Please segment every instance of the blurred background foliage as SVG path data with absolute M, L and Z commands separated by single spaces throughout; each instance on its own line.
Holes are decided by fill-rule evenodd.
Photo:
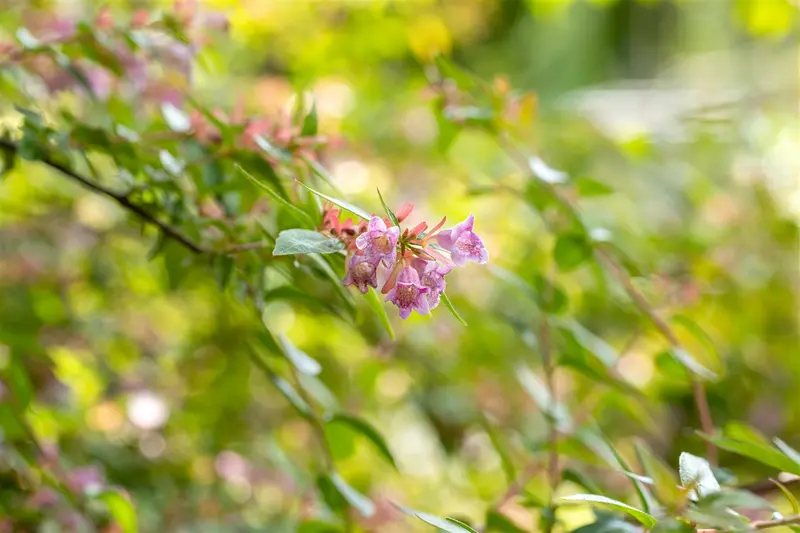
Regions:
M 302 383 L 322 406 L 359 414 L 383 435 L 397 463 L 396 471 L 369 440 L 346 424 L 326 424 L 325 431 L 340 475 L 378 504 L 374 517 L 356 520 L 365 531 L 426 531 L 391 507 L 389 501 L 479 524 L 507 489 L 508 461 L 518 470 L 546 451 L 548 421 L 517 380 L 520 363 L 542 374 L 535 308 L 514 280 L 522 279 L 541 294 L 543 276 L 556 283 L 559 301 L 551 310 L 564 320 L 574 319 L 609 345 L 618 358 L 611 369 L 597 367 L 580 341 L 564 333 L 556 344 L 556 396 L 577 419 L 590 417 L 625 457 L 634 458 L 633 443 L 643 443 L 675 472 L 680 451 L 705 454 L 689 378 L 666 352 L 668 345 L 634 307 L 613 277 L 589 260 L 567 273 L 553 267 L 554 238 L 535 209 L 542 200 L 487 130 L 457 130 L 436 113 L 426 65 L 439 53 L 491 83 L 537 94 L 515 136 L 553 167 L 568 173 L 581 194 L 580 209 L 587 225 L 605 232 L 626 257 L 637 287 L 671 323 L 692 356 L 719 376 L 705 386 L 715 426 L 734 436 L 756 430 L 800 448 L 797 219 L 800 212 L 798 5 L 790 0 L 487 0 L 335 1 L 209 0 L 201 6 L 227 13 L 230 33 L 200 51 L 191 64 L 192 94 L 208 106 L 274 115 L 304 94 L 316 103 L 320 132 L 335 140 L 323 159 L 340 191 L 369 211 L 380 211 L 376 186 L 391 206 L 414 202 L 414 221 L 446 216 L 454 223 L 473 211 L 495 270 L 473 267 L 450 275 L 448 292 L 469 328 L 442 312 L 393 323 L 398 339 L 391 342 L 362 305 L 354 323 L 324 310 L 336 293 L 307 281 L 301 288 L 322 304 L 282 299 L 266 303 L 265 318 L 274 334 L 284 334 L 322 364 L 323 373 Z M 19 380 L 29 403 L 24 416 L 34 434 L 71 472 L 95 474 L 131 494 L 142 531 L 297 531 L 298 516 L 320 520 L 298 531 L 339 531 L 315 495 L 312 465 L 320 463 L 313 432 L 247 357 L 247 341 L 262 325 L 230 291 L 221 292 L 207 263 L 177 269 L 173 247 L 149 261 L 156 233 L 140 230 L 120 207 L 75 185 L 38 164 L 21 161 L 0 180 L 0 360 L 5 382 Z M 76 1 L 5 1 L 1 20 L 5 40 L 14 40 L 18 29 L 49 18 L 92 20 L 101 3 Z M 630 481 L 569 437 L 562 442 L 565 469 L 591 477 L 603 492 L 628 501 Z M 524 530 L 531 530 L 550 494 L 541 473 L 501 510 Z M 0 449 L 0 509 L 11 515 L 22 487 L 34 494 L 37 480 L 17 482 L 8 446 Z M 722 451 L 719 472 L 743 485 L 776 473 L 754 461 Z M 34 102 L 4 69 L 0 120 L 7 129 L 20 123 L 12 105 Z M 586 507 L 559 508 L 560 529 L 572 530 L 593 520 Z M 138 8 L 168 8 L 164 3 L 106 2 L 115 19 L 126 19 Z M 58 531 L 58 516 L 49 516 L 38 531 Z M 6 439 L 18 437 L 2 409 Z M 576 492 L 575 479 L 560 485 L 564 494 Z M 61 105 L 73 105 L 69 92 L 57 95 Z M 122 115 L 153 111 L 129 105 Z

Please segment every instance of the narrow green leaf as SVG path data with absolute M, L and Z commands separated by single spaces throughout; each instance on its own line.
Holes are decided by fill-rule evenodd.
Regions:
M 623 474 L 630 478 L 633 481 L 634 487 L 645 511 L 649 513 L 655 508 L 655 503 L 647 485 L 652 485 L 652 479 L 640 476 L 632 472 L 630 466 L 624 458 L 613 445 L 608 438 L 602 435 L 608 446 L 622 470 Z
M 657 524 L 657 520 L 649 514 L 643 511 L 616 500 L 599 495 L 587 494 L 579 494 L 561 498 L 562 501 L 571 502 L 583 502 L 602 505 L 625 513 L 639 521 L 646 529 L 651 529 Z
M 680 490 L 678 487 L 679 481 L 673 470 L 658 457 L 650 451 L 644 443 L 640 442 L 635 442 L 635 450 L 638 461 L 644 473 L 655 482 L 653 490 L 659 501 L 672 505 L 677 504 L 680 500 Z
M 494 421 L 487 415 L 482 413 L 480 418 L 480 422 L 484 430 L 487 434 L 500 459 L 503 470 L 509 484 L 514 483 L 516 479 L 516 469 L 497 429 L 494 425 Z
M 486 533 L 527 533 L 525 529 L 522 529 L 501 513 L 491 508 L 487 513 L 486 520 L 486 525 L 485 529 Z
M 161 111 L 167 124 L 173 131 L 180 132 L 188 132 L 191 128 L 191 123 L 189 118 L 185 113 L 170 102 L 166 102 L 161 104 Z
M 406 514 L 419 519 L 428 524 L 448 533 L 477 533 L 471 526 L 452 518 L 443 518 L 427 513 L 421 511 L 417 511 L 400 505 L 395 503 L 394 505 L 397 509 Z
M 613 366 L 617 361 L 619 356 L 616 350 L 601 338 L 597 336 L 573 319 L 566 319 L 562 320 L 557 320 L 558 325 L 570 331 L 577 342 L 593 355 L 607 367 Z
M 700 437 L 727 451 L 747 457 L 761 463 L 789 473 L 800 474 L 800 463 L 797 463 L 792 459 L 783 453 L 771 447 L 750 442 L 741 441 L 725 437 L 708 435 L 700 432 L 697 433 Z
M 568 234 L 566 235 L 560 235 L 557 239 L 553 251 L 554 258 L 560 270 L 567 272 L 575 269 L 578 267 L 592 256 L 592 247 L 583 236 L 575 234 Z
M 575 181 L 580 196 L 585 197 L 603 196 L 604 195 L 612 194 L 614 191 L 610 186 L 600 181 L 590 178 L 581 178 Z
M 343 413 L 338 413 L 333 415 L 325 421 L 329 424 L 343 424 L 364 436 L 373 443 L 383 456 L 393 467 L 397 468 L 395 460 L 385 440 L 377 430 L 370 424 L 364 420 L 358 417 Z
M 376 508 L 374 503 L 368 498 L 351 487 L 339 474 L 334 472 L 329 476 L 331 481 L 337 490 L 345 500 L 363 516 L 368 518 L 374 515 Z
M 124 533 L 138 533 L 138 523 L 136 514 L 133 506 L 130 500 L 117 491 L 112 490 L 108 490 L 97 495 L 97 498 L 105 503 L 111 515 L 120 527 Z
M 717 378 L 716 374 L 703 366 L 683 348 L 673 347 L 670 352 L 676 360 L 677 360 L 689 371 L 700 378 L 711 381 Z
M 328 237 L 318 232 L 304 229 L 288 229 L 280 232 L 276 241 L 273 256 L 316 253 L 325 254 L 335 253 L 344 249 L 343 243 L 337 239 Z
M 787 499 L 789 501 L 792 508 L 793 514 L 800 514 L 800 505 L 796 498 L 790 490 L 784 485 L 778 481 L 774 479 L 770 479 L 771 482 L 777 486 Z
M 463 319 L 454 307 L 452 303 L 446 293 L 442 291 L 441 296 L 441 300 L 445 305 L 451 313 L 462 325 L 466 327 L 468 326 L 467 322 Z
M 365 220 L 369 220 L 371 217 L 367 212 L 354 205 L 339 199 L 330 196 L 315 190 L 301 182 L 297 182 L 303 187 L 321 198 L 325 199 Z
M 680 481 L 683 486 L 692 489 L 690 493 L 696 498 L 710 495 L 720 490 L 720 485 L 713 473 L 707 460 L 693 455 L 686 452 L 682 452 L 679 458 L 679 471 Z
M 370 286 L 368 292 L 364 296 L 364 297 L 372 311 L 376 314 L 381 324 L 384 328 L 391 339 L 395 340 L 396 337 L 387 313 L 382 301 L 377 292 Z
M 354 309 L 355 304 L 351 294 L 343 284 L 341 278 L 336 273 L 328 262 L 319 254 L 312 253 L 306 255 L 311 261 L 315 263 L 320 270 L 330 279 L 335 289 L 342 297 L 349 309 Z
M 319 375 L 322 369 L 320 363 L 295 346 L 288 337 L 280 333 L 276 338 L 283 348 L 283 352 L 287 360 L 300 372 L 307 375 L 314 376 Z
M 303 225 L 309 227 L 314 227 L 315 224 L 311 217 L 303 210 L 289 202 L 269 186 L 254 177 L 238 164 L 234 164 L 235 168 L 241 172 L 250 182 L 265 192 L 272 198 L 288 210 L 291 215 Z
M 314 102 L 309 113 L 305 116 L 301 132 L 301 136 L 313 136 L 317 134 L 318 128 L 318 117 L 317 110 L 315 102 Z
M 382 205 L 393 225 L 400 227 L 399 226 L 399 222 L 395 214 L 388 206 L 384 200 L 381 193 L 379 189 L 376 189 L 380 200 Z
M 777 437 L 773 439 L 774 444 L 788 457 L 800 466 L 800 453 L 782 440 Z
M 517 368 L 516 375 L 518 380 L 524 389 L 537 405 L 544 414 L 555 421 L 557 426 L 560 431 L 568 431 L 572 426 L 571 418 L 564 405 L 558 402 L 554 401 L 547 388 L 543 382 L 527 366 L 521 365 Z

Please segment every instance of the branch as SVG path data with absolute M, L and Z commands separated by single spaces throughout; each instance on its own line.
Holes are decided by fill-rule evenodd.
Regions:
M 674 348 L 683 350 L 682 345 L 672 329 L 650 304 L 644 296 L 635 286 L 626 270 L 605 250 L 601 248 L 595 248 L 595 254 L 609 269 L 641 312 L 646 315 L 660 333 Z M 704 386 L 701 380 L 693 375 L 692 380 L 692 387 L 695 404 L 703 431 L 708 434 L 714 434 L 714 426 Z M 707 442 L 706 447 L 707 458 L 711 464 L 717 464 L 717 451 L 713 443 Z
M 610 255 L 604 250 L 596 248 L 595 253 L 609 268 L 641 312 L 647 316 L 661 334 L 673 347 L 682 349 L 682 345 L 668 324 L 664 321 L 641 293 L 634 285 L 627 271 Z M 692 377 L 692 384 L 693 396 L 703 432 L 714 434 L 714 426 L 703 383 L 696 377 Z M 537 180 L 569 214 L 576 222 L 583 227 L 583 223 L 572 201 L 553 184 L 539 179 L 534 176 Z M 528 156 L 519 149 L 506 137 L 500 137 L 498 141 L 501 147 L 512 160 L 527 174 L 534 174 L 530 168 Z M 717 449 L 711 442 L 706 443 L 707 458 L 711 464 L 717 464 Z
M 39 159 L 40 162 L 58 171 L 64 176 L 77 182 L 88 189 L 111 199 L 124 208 L 132 212 L 144 221 L 157 227 L 169 238 L 179 243 L 192 252 L 198 254 L 209 254 L 213 253 L 194 242 L 177 229 L 161 221 L 142 207 L 132 202 L 126 194 L 119 193 L 105 187 L 81 175 L 62 163 L 45 156 Z M 19 149 L 17 144 L 7 139 L 0 139 L 0 148 L 17 153 Z
M 800 524 L 800 514 L 797 514 L 773 520 L 757 521 L 751 522 L 750 525 L 753 529 L 758 530 L 766 529 L 774 527 L 777 527 L 794 524 Z

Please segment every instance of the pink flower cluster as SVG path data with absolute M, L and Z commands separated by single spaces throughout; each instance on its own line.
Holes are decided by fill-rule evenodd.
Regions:
M 445 217 L 429 231 L 425 222 L 403 231 L 389 219 L 372 216 L 366 225 L 354 226 L 351 220 L 343 225 L 333 216 L 340 228 L 325 227 L 333 234 L 343 240 L 348 248 L 347 273 L 343 281 L 344 285 L 355 285 L 362 293 L 366 293 L 369 287 L 377 288 L 380 281 L 385 299 L 398 307 L 401 318 L 406 319 L 413 310 L 424 316 L 437 306 L 446 288 L 445 276 L 456 266 L 462 266 L 468 262 L 487 263 L 488 253 L 481 238 L 474 232 L 474 217 L 471 213 L 467 219 L 450 229 L 439 231 L 445 221 Z M 409 214 L 413 207 L 408 203 L 398 211 L 395 217 L 399 225 Z M 329 212 L 338 213 L 335 209 L 326 212 L 326 221 L 330 218 Z

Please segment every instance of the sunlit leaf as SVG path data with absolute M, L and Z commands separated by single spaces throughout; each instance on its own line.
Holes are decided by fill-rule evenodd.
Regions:
M 298 348 L 291 342 L 289 338 L 282 334 L 276 336 L 281 345 L 285 356 L 298 371 L 304 374 L 315 376 L 321 372 L 322 368 L 320 364 L 314 359 Z
M 800 467 L 800 453 L 782 440 L 777 437 L 773 439 L 774 444 L 788 457 L 793 461 Z
M 565 235 L 561 235 L 557 238 L 553 252 L 553 255 L 560 270 L 565 271 L 569 271 L 573 270 L 592 257 L 592 249 L 590 245 L 583 236 L 574 234 L 569 234 Z
M 381 193 L 379 189 L 377 189 L 378 196 L 383 207 L 393 225 L 399 226 L 399 222 L 395 214 L 388 206 L 384 200 Z
M 362 435 L 372 442 L 378 450 L 389 463 L 396 468 L 395 459 L 385 440 L 373 426 L 361 418 L 343 413 L 338 413 L 331 416 L 326 420 L 328 424 L 343 424 Z
M 523 388 L 534 401 L 544 414 L 555 421 L 560 431 L 566 431 L 570 429 L 571 425 L 571 419 L 564 405 L 555 401 L 552 397 L 545 384 L 526 366 L 521 365 L 517 367 L 516 374 L 519 381 Z
M 384 304 L 381 298 L 375 290 L 371 287 L 369 287 L 367 292 L 364 297 L 372 311 L 375 313 L 384 329 L 392 340 L 396 338 Z
M 748 457 L 760 463 L 771 466 L 779 470 L 795 474 L 800 474 L 800 463 L 795 462 L 792 458 L 771 447 L 751 442 L 737 440 L 726 437 L 709 435 L 702 433 L 697 433 L 704 439 L 710 442 L 716 446 L 727 451 Z
M 448 533 L 476 533 L 476 531 L 470 526 L 452 518 L 443 518 L 424 512 L 413 510 L 397 504 L 394 504 L 396 508 L 408 515 L 419 519 L 428 524 Z
M 716 374 L 703 366 L 690 354 L 685 349 L 678 347 L 671 347 L 670 352 L 677 361 L 678 361 L 689 371 L 693 374 L 705 380 L 714 380 L 717 378 Z
M 561 501 L 572 502 L 583 502 L 606 506 L 625 513 L 636 519 L 647 529 L 651 529 L 658 523 L 654 517 L 647 513 L 624 503 L 604 496 L 591 494 L 578 494 L 561 498 Z
M 777 480 L 771 479 L 770 481 L 775 484 L 778 488 L 783 494 L 789 502 L 792 508 L 793 514 L 800 514 L 800 504 L 797 500 L 793 493 L 784 485 Z
M 280 232 L 278 236 L 273 253 L 275 256 L 285 255 L 317 253 L 324 254 L 334 253 L 343 250 L 344 246 L 341 241 L 325 236 L 318 232 L 304 229 L 291 229 Z
M 136 513 L 130 500 L 117 491 L 110 490 L 100 493 L 95 497 L 104 502 L 114 520 L 120 527 L 124 533 L 136 533 L 138 530 L 138 523 Z
M 352 204 L 317 191 L 299 181 L 300 185 L 319 197 L 327 200 L 341 208 L 352 213 L 365 220 L 369 220 L 371 217 L 366 211 Z
M 188 132 L 191 128 L 191 123 L 188 116 L 185 113 L 170 102 L 166 102 L 161 105 L 162 113 L 167 124 L 173 131 L 180 132 Z
M 440 296 L 441 300 L 454 317 L 464 326 L 468 326 L 467 322 L 463 319 L 454 307 L 452 303 L 446 293 L 442 292 Z
M 233 165 L 252 183 L 270 196 L 274 200 L 287 209 L 290 214 L 300 223 L 307 227 L 314 227 L 315 223 L 307 213 L 284 198 L 277 192 L 263 182 L 257 179 L 238 164 Z
M 707 496 L 720 490 L 720 486 L 711 469 L 710 465 L 707 460 L 693 455 L 686 452 L 682 452 L 679 458 L 679 471 L 680 481 L 683 486 L 691 489 L 691 493 L 695 498 Z
M 376 510 L 375 505 L 371 500 L 351 487 L 339 474 L 334 472 L 329 476 L 332 483 L 344 499 L 364 517 L 370 517 L 374 515 Z

